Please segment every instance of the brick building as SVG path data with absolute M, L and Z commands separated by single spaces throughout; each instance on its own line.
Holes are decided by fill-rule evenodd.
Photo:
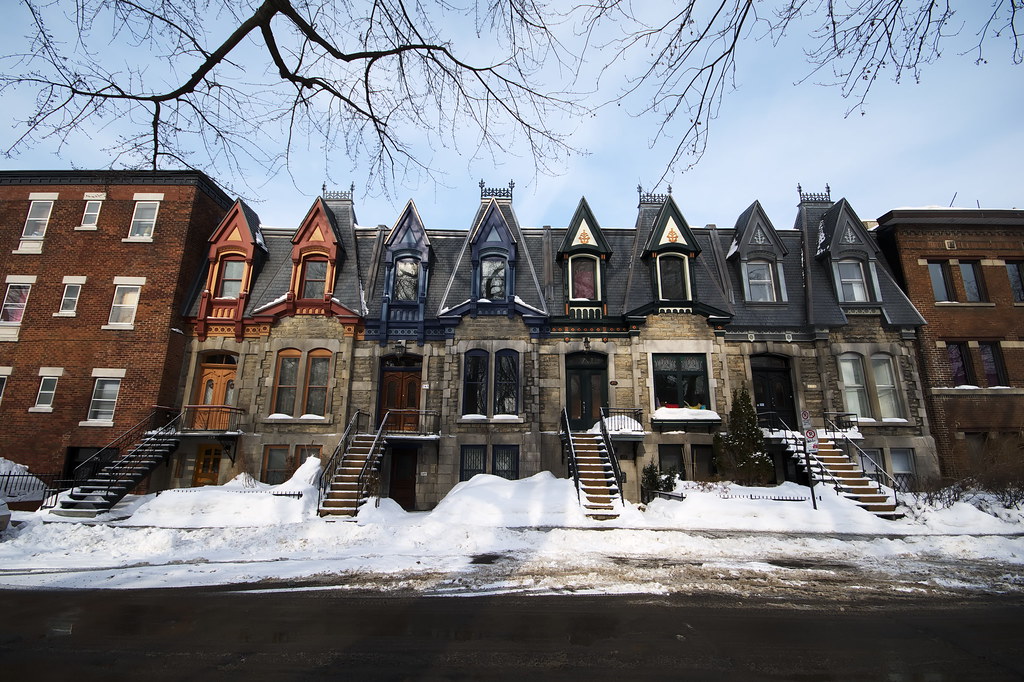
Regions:
M 1024 445 L 1024 252 L 1024 210 L 961 209 L 894 209 L 878 219 L 877 236 L 904 290 L 929 323 L 919 331 L 919 351 L 929 413 L 944 476 L 955 479 L 1019 463 Z
M 6 458 L 28 465 L 34 472 L 63 474 L 151 414 L 153 406 L 174 406 L 185 345 L 183 310 L 199 268 L 205 239 L 230 205 L 230 199 L 206 176 L 197 172 L 5 171 L 0 172 L 0 273 L 5 293 L 0 318 L 0 450 Z

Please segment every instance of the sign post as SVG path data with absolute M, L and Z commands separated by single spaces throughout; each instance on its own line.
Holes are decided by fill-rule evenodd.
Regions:
M 813 508 L 817 510 L 816 500 L 814 486 L 814 474 L 811 467 L 811 453 L 817 454 L 819 445 L 817 431 L 811 423 L 809 410 L 802 410 L 800 414 L 801 428 L 805 442 L 804 453 L 806 470 L 808 475 L 811 498 Z

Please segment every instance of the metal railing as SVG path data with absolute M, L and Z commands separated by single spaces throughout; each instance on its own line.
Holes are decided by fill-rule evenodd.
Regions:
M 602 422 L 606 422 L 613 432 L 624 431 L 635 431 L 631 428 L 622 428 L 625 427 L 632 427 L 634 422 L 641 432 L 643 431 L 642 412 L 642 408 L 617 408 L 601 407 Z
M 0 474 L 0 498 L 10 502 L 33 502 L 45 500 L 47 489 L 55 487 L 61 478 L 60 474 L 17 473 L 13 472 Z
M 440 412 L 433 410 L 401 409 L 389 409 L 381 423 L 385 428 L 385 434 L 398 436 L 405 435 L 417 435 L 422 436 L 435 435 L 439 434 Z
M 669 492 L 656 489 L 652 489 L 645 487 L 641 487 L 641 501 L 645 504 L 647 504 L 654 499 L 658 498 L 676 501 L 682 501 L 686 499 L 686 495 L 682 493 Z
M 184 405 L 182 411 L 182 417 L 180 421 L 180 427 L 182 431 L 237 431 L 242 417 L 246 413 L 245 409 L 224 405 Z
M 560 419 L 560 435 L 563 445 L 563 454 L 568 456 L 568 468 L 573 477 L 575 489 L 576 489 L 578 502 L 580 498 L 578 465 L 574 445 L 571 434 L 567 409 L 563 408 Z
M 376 475 L 381 459 L 382 461 L 385 439 L 385 430 L 391 413 L 390 409 L 381 422 L 357 480 L 358 496 L 356 502 L 356 509 L 360 506 L 363 500 L 368 498 L 374 492 L 371 488 L 372 476 Z M 378 489 L 376 497 L 378 506 L 380 497 Z
M 130 456 L 132 450 L 131 446 L 140 444 L 148 432 L 163 431 L 172 426 L 176 426 L 181 417 L 181 413 L 170 408 L 160 407 L 155 407 L 149 416 L 137 423 L 76 467 L 72 474 L 71 480 L 76 483 L 91 479 L 102 469 L 119 461 L 118 456 L 122 460 Z M 122 455 L 122 450 L 129 450 L 129 454 Z
M 900 504 L 898 493 L 900 485 L 874 458 L 861 448 L 848 436 L 847 432 L 856 418 L 856 413 L 830 413 L 826 412 L 825 417 L 826 432 L 834 432 L 842 441 L 845 453 L 850 461 L 860 464 L 865 476 L 872 479 L 881 487 L 888 487 L 892 489 L 895 503 Z M 861 463 L 865 461 L 870 462 L 874 470 L 869 472 Z M 858 453 L 859 459 L 855 460 L 851 455 L 851 447 Z M 841 420 L 837 422 L 830 419 L 829 414 L 838 416 Z M 852 424 L 845 428 L 841 426 L 845 424 Z
M 331 457 L 321 473 L 319 489 L 318 507 L 322 505 L 334 479 L 338 468 L 341 464 L 345 454 L 354 435 L 360 432 L 360 423 L 368 424 L 369 415 L 357 409 L 349 422 Z
M 622 506 L 625 507 L 623 484 L 623 478 L 617 456 L 606 426 L 607 417 L 606 408 L 602 407 L 600 410 L 601 417 L 599 421 L 601 434 L 612 469 L 618 492 Z

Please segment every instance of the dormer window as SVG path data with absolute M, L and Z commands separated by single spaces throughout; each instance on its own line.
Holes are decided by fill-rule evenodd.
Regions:
M 600 299 L 599 276 L 598 262 L 595 258 L 587 256 L 575 256 L 570 259 L 570 299 L 575 300 L 595 301 Z
M 657 259 L 659 290 L 660 300 L 690 300 L 690 287 L 688 261 L 687 257 L 671 254 L 662 254 Z
M 217 297 L 223 299 L 237 299 L 240 294 L 242 286 L 244 271 L 244 262 L 240 260 L 224 260 L 222 264 L 220 283 Z
M 416 301 L 418 297 L 420 261 L 413 258 L 400 258 L 395 263 L 393 291 L 393 298 L 397 301 Z
M 748 289 L 748 300 L 752 302 L 772 302 L 776 300 L 774 280 L 771 264 L 767 261 L 759 260 L 746 263 L 746 281 Z
M 326 284 L 328 265 L 327 260 L 322 258 L 309 258 L 304 261 L 301 290 L 301 298 L 308 299 L 323 299 L 326 288 Z
M 506 259 L 492 256 L 481 259 L 480 271 L 481 275 L 480 297 L 489 300 L 504 300 L 506 296 Z
M 836 265 L 838 280 L 839 297 L 842 302 L 867 302 L 869 299 L 863 263 L 859 260 L 847 259 L 839 261 Z

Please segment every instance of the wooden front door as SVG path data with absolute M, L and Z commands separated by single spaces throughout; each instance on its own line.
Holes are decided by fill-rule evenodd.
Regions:
M 217 485 L 219 482 L 219 467 L 222 454 L 221 446 L 209 444 L 210 445 L 201 445 L 197 453 L 192 484 L 194 486 Z
M 755 409 L 759 413 L 774 413 L 791 430 L 799 430 L 800 426 L 796 420 L 796 406 L 788 359 L 772 356 L 753 356 L 751 362 Z
M 566 390 L 569 424 L 571 431 L 587 430 L 600 420 L 601 416 L 600 412 L 601 408 L 607 406 L 607 356 L 597 353 L 586 352 L 573 354 L 566 356 L 566 373 L 567 383 Z
M 404 510 L 411 511 L 415 509 L 416 499 L 416 472 L 417 448 L 393 448 L 391 452 L 391 461 L 389 485 L 389 497 L 399 504 Z
M 203 364 L 201 368 L 201 372 L 194 404 L 198 406 L 192 413 L 190 428 L 204 430 L 227 430 L 230 422 L 230 410 L 224 408 L 233 405 L 235 398 L 235 366 Z
M 386 369 L 382 371 L 380 406 L 379 411 L 378 424 L 382 421 L 390 410 L 401 410 L 392 414 L 391 420 L 387 426 L 387 430 L 417 431 L 419 426 L 418 419 L 420 388 L 420 371 L 418 367 L 413 369 Z

